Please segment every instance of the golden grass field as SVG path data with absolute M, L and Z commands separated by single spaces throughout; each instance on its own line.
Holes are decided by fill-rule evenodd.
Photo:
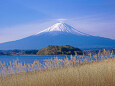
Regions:
M 108 54 L 103 53 L 105 55 L 100 58 L 104 60 L 98 61 L 87 61 L 82 64 L 73 65 L 74 62 L 75 64 L 77 60 L 74 59 L 74 57 L 71 57 L 71 60 L 65 59 L 64 60 L 64 67 L 61 66 L 59 62 L 63 62 L 61 60 L 56 58 L 55 61 L 57 63 L 55 67 L 52 67 L 51 60 L 47 61 L 45 66 L 44 69 L 35 70 L 33 65 L 33 68 L 32 65 L 38 63 L 36 62 L 30 65 L 31 69 L 33 69 L 28 72 L 26 72 L 23 70 L 17 73 L 7 74 L 7 73 L 0 77 L 0 86 L 115 86 L 115 60 L 114 55 L 110 54 L 113 58 L 107 58 Z M 20 65 L 22 64 L 17 64 L 18 67 L 25 67 Z M 13 72 L 14 72 L 13 68 L 11 68 Z M 25 65 L 26 67 L 28 66 L 26 65 Z M 5 68 L 4 71 L 6 70 Z M 106 59 L 104 59 L 105 57 Z

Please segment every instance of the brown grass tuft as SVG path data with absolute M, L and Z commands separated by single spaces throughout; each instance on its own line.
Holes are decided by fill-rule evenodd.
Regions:
M 115 57 L 112 52 L 107 53 L 104 49 L 103 56 L 101 53 L 101 58 L 100 56 L 101 61 L 97 61 L 97 55 L 94 55 L 94 59 L 96 59 L 94 62 L 91 58 L 91 54 L 89 55 L 90 56 L 85 58 L 82 56 L 78 58 L 82 58 L 84 60 L 76 59 L 75 57 L 71 56 L 71 59 L 65 58 L 64 60 L 60 59 L 59 60 L 57 56 L 53 61 L 53 59 L 45 60 L 46 61 L 44 65 L 40 64 L 39 61 L 36 61 L 32 64 L 22 65 L 22 63 L 18 63 L 15 61 L 9 65 L 9 71 L 6 67 L 4 62 L 4 64 L 0 63 L 1 69 L 0 86 L 115 86 Z M 88 60 L 91 59 L 90 61 Z M 77 64 L 80 63 L 82 64 Z M 112 56 L 112 60 L 111 58 Z M 100 55 L 100 52 L 99 53 Z

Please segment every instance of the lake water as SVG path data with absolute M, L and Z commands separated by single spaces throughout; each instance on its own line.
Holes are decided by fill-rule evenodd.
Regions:
M 16 69 L 15 65 L 12 65 L 15 63 L 12 62 L 17 60 L 18 57 L 18 62 L 16 63 L 22 63 L 23 66 L 25 62 L 25 65 L 29 64 L 33 64 L 33 62 L 37 60 L 38 61 L 41 63 L 41 66 L 38 67 L 43 68 L 44 68 L 44 66 L 45 62 L 44 64 L 45 59 L 52 59 L 50 58 L 55 59 L 53 58 L 58 57 L 58 59 L 62 59 L 66 58 L 71 59 L 71 56 L 0 56 L 0 63 L 2 62 L 2 64 L 0 64 L 0 75 L 1 76 L 5 73 L 3 72 L 2 72 L 5 66 L 5 68 L 6 68 L 8 73 L 11 74 L 12 74 L 11 69 L 12 67 L 14 71 L 13 73 L 16 73 Z M 90 58 L 90 56 L 76 56 L 76 61 L 78 61 L 78 62 L 74 64 L 81 64 L 85 62 L 86 62 L 84 59 L 88 59 L 87 58 L 89 59 L 87 61 L 95 60 L 96 60 L 96 57 L 95 59 L 93 54 Z M 107 57 L 105 59 L 109 58 L 114 58 L 115 56 L 114 55 L 111 57 L 110 55 L 107 55 L 103 57 Z M 26 66 L 25 71 L 30 71 L 31 68 L 28 66 Z M 97 60 L 101 60 L 101 58 L 102 56 L 95 55 L 97 56 L 97 59 Z M 63 62 L 62 61 L 61 65 L 64 66 Z M 38 70 L 40 68 L 37 69 L 35 66 L 35 70 Z M 13 63 L 13 64 L 10 65 L 10 62 Z M 74 63 L 70 64 L 73 65 L 73 64 Z M 19 69 L 18 70 L 19 72 Z M 11 72 L 8 72 L 9 71 Z
M 17 60 L 18 57 L 19 62 L 21 62 L 27 64 L 33 63 L 35 60 L 39 60 L 40 63 L 43 63 L 45 59 L 51 59 L 52 57 L 52 59 L 56 57 L 60 58 L 58 59 L 63 59 L 67 57 L 65 56 L 0 56 L 0 62 L 5 63 L 3 62 L 7 63 L 11 62 L 9 61 L 13 62 L 13 60 Z M 66 56 L 69 58 L 70 60 L 70 56 Z
M 0 62 L 4 63 L 5 62 L 5 63 L 13 62 L 13 60 L 17 60 L 17 57 L 19 62 L 22 62 L 22 65 L 24 62 L 25 64 L 30 64 L 33 63 L 35 60 L 39 60 L 40 63 L 43 63 L 45 59 L 51 59 L 51 58 L 54 59 L 55 57 L 58 57 L 59 59 L 64 59 L 64 58 L 68 57 L 69 60 L 71 56 L 0 56 Z M 81 59 L 81 56 L 77 56 L 76 58 L 78 59 Z M 100 60 L 100 58 L 101 56 L 98 56 L 98 60 Z M 92 56 L 92 60 L 95 60 L 95 58 L 93 58 L 93 56 Z M 87 57 L 87 56 L 85 56 L 83 58 Z M 109 55 L 108 57 L 110 57 Z M 88 57 L 89 57 L 89 56 Z M 89 60 L 90 60 L 90 59 Z

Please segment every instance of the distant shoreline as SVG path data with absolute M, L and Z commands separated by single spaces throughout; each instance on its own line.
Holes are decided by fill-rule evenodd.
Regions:
M 69 55 L 0 55 L 1 56 L 71 56 Z M 74 56 L 73 54 L 72 56 Z M 79 54 L 78 56 L 80 56 Z

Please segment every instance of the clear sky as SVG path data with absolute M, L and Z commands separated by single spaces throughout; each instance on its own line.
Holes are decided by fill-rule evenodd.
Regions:
M 73 26 L 75 28 L 83 32 L 96 36 L 106 37 L 108 38 L 115 39 L 115 0 L 0 0 L 0 43 L 15 40 L 20 39 L 37 33 L 42 30 L 43 30 L 52 25 L 58 22 L 59 19 L 64 20 L 64 22 L 69 24 Z

